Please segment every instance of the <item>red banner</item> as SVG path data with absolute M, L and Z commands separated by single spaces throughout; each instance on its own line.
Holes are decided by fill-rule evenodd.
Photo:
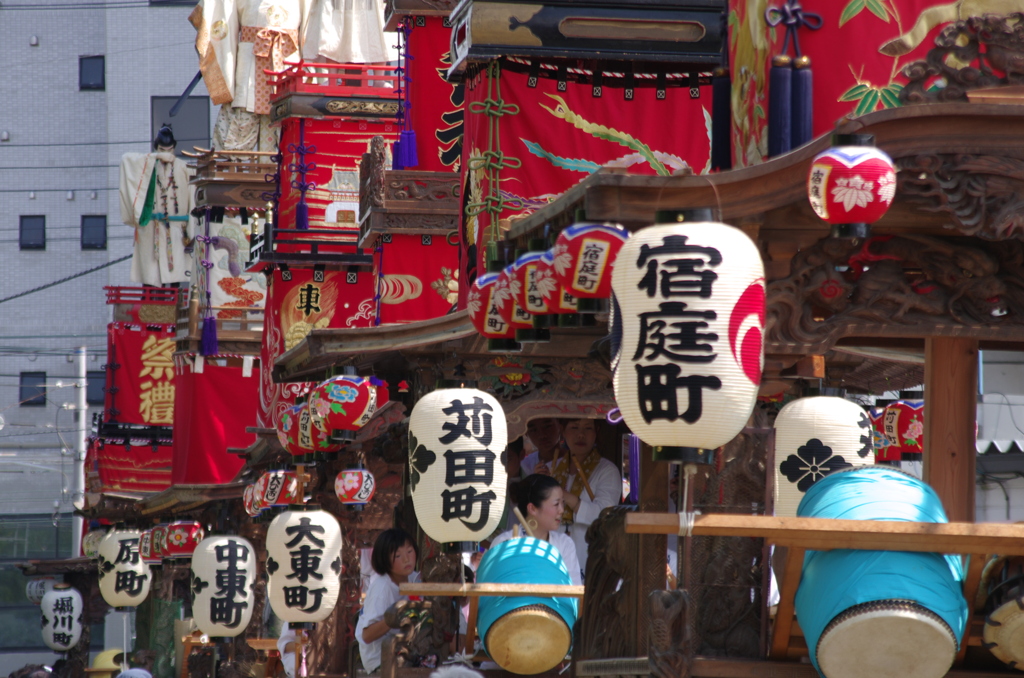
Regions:
M 175 325 L 140 325 L 128 323 L 110 323 L 108 329 L 107 392 L 105 398 L 105 421 L 170 427 L 173 423 L 175 396 L 174 366 L 173 362 Z
M 308 269 L 291 269 L 285 273 L 277 269 L 268 278 L 267 303 L 265 309 L 257 422 L 257 427 L 274 428 L 274 415 L 294 404 L 295 398 L 306 391 L 308 385 L 300 383 L 279 384 L 272 381 L 273 362 L 287 350 L 301 342 L 313 329 L 367 327 L 374 326 L 376 317 L 375 288 L 375 276 L 372 271 L 364 270 L 314 272 Z
M 227 359 L 203 359 L 202 372 L 193 366 L 186 367 L 178 376 L 178 401 L 175 409 L 172 480 L 174 484 L 210 484 L 231 482 L 244 463 L 241 458 L 226 451 L 228 447 L 245 448 L 253 442 L 253 435 L 245 432 L 246 427 L 255 425 L 258 396 L 259 376 L 254 373 L 246 378 L 241 365 L 219 365 L 213 364 Z M 237 363 L 238 359 L 230 359 L 230 363 Z
M 418 165 L 414 169 L 422 171 L 459 171 L 461 158 L 464 121 L 464 88 L 462 83 L 450 83 L 445 78 L 450 63 L 450 28 L 444 26 L 444 19 L 437 17 L 410 17 L 409 53 L 413 58 L 408 62 L 410 119 L 417 136 Z
M 155 448 L 148 445 L 134 445 L 127 447 L 122 444 L 105 443 L 95 438 L 90 441 L 87 453 L 86 470 L 98 473 L 100 488 L 89 488 L 96 491 L 146 492 L 155 493 L 168 488 L 171 483 L 172 448 L 168 445 L 159 445 Z
M 469 212 L 478 213 L 464 224 L 465 263 L 483 261 L 477 246 L 486 231 L 497 224 L 483 208 L 501 201 L 500 221 L 526 217 L 602 167 L 618 167 L 633 173 L 668 175 L 685 168 L 700 173 L 710 170 L 710 134 L 711 88 L 699 88 L 699 98 L 691 98 L 689 87 L 668 87 L 661 99 L 653 86 L 632 89 L 633 99 L 627 100 L 624 88 L 596 88 L 590 83 L 563 82 L 541 77 L 532 88 L 528 74 L 504 69 L 496 79 L 484 72 L 467 80 L 464 161 Z M 499 188 L 492 185 L 488 163 L 493 166 L 495 157 L 500 159 Z M 468 285 L 476 276 L 462 276 Z
M 802 3 L 803 12 L 819 14 L 823 23 L 819 31 L 804 27 L 796 31 L 802 54 L 810 57 L 813 76 L 814 137 L 832 132 L 836 122 L 845 116 L 855 117 L 872 111 L 899 106 L 899 92 L 908 81 L 901 71 L 908 63 L 924 59 L 943 26 L 960 17 L 960 2 L 936 6 L 936 0 L 816 0 Z M 781 52 L 786 32 L 784 23 L 770 29 L 765 18 L 766 5 L 738 0 L 730 0 L 729 25 L 730 60 L 732 76 L 732 142 L 734 167 L 748 166 L 762 161 L 767 154 L 767 114 L 770 95 L 768 86 L 771 58 Z M 1003 4 L 1008 13 L 1013 3 L 1007 0 Z M 781 6 L 783 2 L 773 2 L 769 5 Z
M 444 315 L 451 309 L 458 297 L 458 247 L 449 243 L 443 235 L 407 235 L 393 234 L 389 242 L 381 245 L 374 254 L 380 297 L 379 315 L 381 323 L 404 323 L 426 320 Z

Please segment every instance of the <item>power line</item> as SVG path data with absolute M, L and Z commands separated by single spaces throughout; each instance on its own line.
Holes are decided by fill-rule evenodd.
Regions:
M 0 10 L 20 11 L 35 10 L 78 10 L 89 9 L 93 10 L 108 9 L 118 9 L 150 7 L 149 0 L 130 0 L 127 2 L 107 2 L 60 4 L 36 5 L 27 4 L 23 5 L 0 5 Z
M 68 142 L 46 143 L 16 144 L 10 144 L 8 141 L 0 145 L 0 149 L 7 148 L 17 148 L 22 147 L 26 148 L 45 147 L 95 146 L 116 145 L 145 144 L 148 145 L 152 144 L 153 139 L 145 139 L 134 141 L 107 141 L 85 142 Z M 209 142 L 209 138 L 197 138 L 181 139 L 175 138 L 179 144 L 185 142 Z
M 28 166 L 0 167 L 0 170 L 50 170 L 73 169 L 115 168 L 120 166 L 117 164 L 106 164 L 104 165 L 84 165 L 62 166 Z
M 131 254 L 120 258 L 80 272 L 38 287 L 10 296 L 0 299 L 0 304 L 44 290 L 69 281 L 89 274 L 127 260 L 131 258 Z

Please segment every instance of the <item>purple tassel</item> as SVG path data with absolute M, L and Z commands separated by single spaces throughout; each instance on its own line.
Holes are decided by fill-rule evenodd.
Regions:
M 205 356 L 218 355 L 218 342 L 216 321 L 212 314 L 204 318 L 200 344 L 200 353 Z
M 629 474 L 629 484 L 630 488 L 628 498 L 630 504 L 639 504 L 640 466 L 640 438 L 634 434 L 629 434 L 629 461 L 630 465 Z
M 309 230 L 309 206 L 303 200 L 296 205 L 296 229 L 301 230 Z
M 418 164 L 418 158 L 416 138 L 416 134 L 414 130 L 405 130 L 400 133 L 400 149 L 402 156 L 402 163 L 404 168 L 416 167 Z
M 775 157 L 791 151 L 792 145 L 791 134 L 792 126 L 791 117 L 792 95 L 792 77 L 793 71 L 790 57 L 783 55 L 777 55 L 773 60 L 769 76 L 768 146 L 768 157 Z
M 392 146 L 392 161 L 393 159 L 392 168 L 394 170 L 401 170 L 405 169 L 405 165 L 403 164 L 403 160 L 405 153 L 402 147 L 403 138 L 404 133 L 397 138 Z
M 813 84 L 809 58 L 803 56 L 794 60 L 794 68 L 792 78 L 792 88 L 791 92 L 792 100 L 791 141 L 792 148 L 796 148 L 812 140 L 813 136 Z
M 384 386 L 384 382 L 375 376 L 371 376 L 369 380 L 371 384 L 375 387 L 380 387 Z

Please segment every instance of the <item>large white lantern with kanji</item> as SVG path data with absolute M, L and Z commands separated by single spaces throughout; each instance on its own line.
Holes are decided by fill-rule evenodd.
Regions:
M 321 621 L 330 615 L 336 605 L 340 591 L 342 534 L 337 519 L 315 505 L 290 506 L 272 521 L 267 532 L 266 541 L 268 554 L 267 569 L 269 576 L 267 591 L 272 609 L 279 618 L 290 623 L 309 623 Z
M 409 419 L 410 481 L 413 503 L 418 522 L 427 535 L 441 543 L 478 542 L 490 536 L 497 527 L 504 509 L 507 484 L 504 456 L 507 440 L 507 427 L 503 408 L 493 396 L 477 389 L 455 388 L 437 390 L 426 395 L 417 402 Z
M 78 644 L 82 634 L 84 606 L 80 593 L 68 584 L 57 584 L 44 595 L 41 602 L 41 615 L 42 636 L 44 644 L 51 649 L 58 652 L 66 652 Z
M 797 508 L 805 493 L 817 482 L 829 474 L 846 469 L 875 464 L 870 421 L 866 411 L 856 404 L 839 397 L 827 396 L 803 397 L 790 402 L 780 410 L 775 422 L 774 487 L 774 509 L 777 516 L 792 517 L 797 515 Z
M 613 359 L 613 388 L 619 409 L 630 430 L 651 446 L 714 449 L 729 442 L 744 428 L 756 402 L 763 364 L 763 335 L 765 319 L 765 283 L 762 261 L 755 244 L 740 229 L 709 221 L 711 210 L 692 210 L 695 220 L 659 224 L 637 231 L 621 248 L 611 279 L 615 303 L 613 333 L 621 335 L 620 347 Z
M 245 539 L 237 536 L 217 536 L 204 539 L 192 553 L 191 579 L 192 615 L 199 630 L 204 634 L 216 637 L 234 637 L 245 631 L 251 618 L 255 603 L 256 553 L 251 543 Z
M 100 542 L 98 555 L 99 587 L 102 595 L 107 604 L 116 608 L 137 606 L 146 599 L 152 582 L 150 567 L 140 557 L 139 542 L 142 531 L 121 529 L 108 532 Z

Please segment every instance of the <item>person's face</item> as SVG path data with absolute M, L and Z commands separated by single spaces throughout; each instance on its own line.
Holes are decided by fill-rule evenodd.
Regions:
M 559 443 L 561 436 L 561 427 L 558 421 L 553 418 L 542 418 L 529 421 L 527 427 L 527 434 L 538 450 L 545 451 L 549 450 Z
M 567 445 L 573 454 L 578 457 L 586 456 L 594 446 L 596 439 L 596 428 L 594 420 L 583 419 L 575 420 L 567 424 L 563 432 L 563 437 Z
M 540 529 L 550 532 L 555 531 L 559 528 L 565 507 L 563 495 L 563 491 L 561 487 L 553 487 L 547 497 L 538 507 L 531 503 L 528 507 L 528 511 L 536 520 Z
M 416 562 L 416 552 L 411 544 L 406 543 L 398 548 L 392 557 L 391 574 L 399 576 L 408 576 L 415 570 Z

